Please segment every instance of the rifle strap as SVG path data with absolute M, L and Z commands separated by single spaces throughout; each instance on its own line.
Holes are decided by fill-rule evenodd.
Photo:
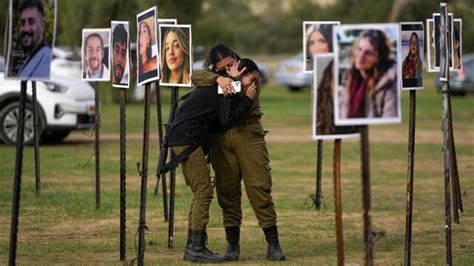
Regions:
M 188 147 L 180 154 L 175 156 L 167 163 L 160 169 L 160 174 L 164 174 L 173 169 L 179 166 L 180 163 L 185 160 L 196 150 L 201 146 L 201 143 L 197 142 L 195 142 L 195 143 Z

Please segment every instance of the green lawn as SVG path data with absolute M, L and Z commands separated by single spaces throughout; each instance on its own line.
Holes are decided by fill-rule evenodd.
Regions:
M 95 209 L 95 171 L 93 155 L 94 139 L 90 132 L 75 132 L 61 144 L 41 146 L 41 171 L 43 195 L 35 198 L 33 147 L 25 147 L 17 257 L 18 264 L 120 264 L 119 259 L 119 106 L 115 104 L 101 105 L 102 118 L 101 167 L 102 205 L 99 211 Z M 311 140 L 311 90 L 293 93 L 270 84 L 265 86 L 260 99 L 264 113 L 263 125 L 269 132 L 267 140 L 273 171 L 273 195 L 277 209 L 281 243 L 290 264 L 333 265 L 337 263 L 332 178 L 332 141 L 324 141 L 322 209 L 316 212 L 309 197 L 315 189 L 316 142 Z M 432 76 L 427 76 L 427 88 L 417 93 L 417 127 L 413 222 L 412 264 L 445 265 L 444 202 L 443 161 L 441 123 L 442 112 L 441 97 L 433 88 Z M 407 173 L 408 92 L 402 92 L 403 124 L 371 126 L 369 130 L 371 167 L 372 222 L 374 231 L 385 231 L 385 236 L 379 239 L 374 245 L 374 260 L 376 264 L 403 264 L 404 253 L 406 180 Z M 460 217 L 461 224 L 452 224 L 453 265 L 474 265 L 474 179 L 474 96 L 452 98 L 457 156 L 463 195 L 464 212 Z M 181 264 L 187 226 L 186 219 L 191 195 L 178 169 L 174 249 L 167 249 L 167 223 L 163 223 L 161 194 L 153 195 L 156 166 L 159 150 L 157 139 L 156 105 L 152 104 L 147 213 L 147 224 L 145 260 L 147 264 Z M 345 251 L 345 262 L 352 265 L 364 263 L 361 183 L 358 138 L 342 142 L 342 197 Z M 127 106 L 127 263 L 136 256 L 139 212 L 140 182 L 136 164 L 141 161 L 143 118 L 143 104 L 133 103 Z M 0 260 L 2 264 L 8 261 L 12 193 L 15 159 L 15 147 L 0 144 Z M 263 234 L 244 195 L 244 221 L 242 226 L 241 261 L 235 264 L 266 264 L 266 246 Z M 225 238 L 218 202 L 213 201 L 209 226 L 210 247 L 222 253 L 225 249 Z M 169 110 L 169 90 L 163 88 L 164 114 Z

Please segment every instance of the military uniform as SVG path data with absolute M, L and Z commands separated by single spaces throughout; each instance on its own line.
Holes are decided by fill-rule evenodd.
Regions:
M 212 163 L 216 176 L 216 187 L 218 202 L 223 211 L 223 222 L 225 227 L 229 227 L 240 226 L 242 218 L 241 197 L 241 180 L 243 179 L 248 198 L 257 218 L 261 228 L 266 228 L 276 225 L 276 220 L 277 216 L 271 194 L 272 182 L 268 151 L 266 147 L 265 136 L 265 132 L 261 124 L 260 118 L 263 114 L 260 109 L 259 99 L 260 87 L 259 87 L 251 108 L 242 121 L 232 128 L 225 131 L 213 134 L 212 157 Z M 219 75 L 208 70 L 195 72 L 193 75 L 193 84 L 202 85 L 208 85 L 215 84 L 215 80 Z
M 181 162 L 186 183 L 191 189 L 193 193 L 193 198 L 189 215 L 189 228 L 193 230 L 205 230 L 209 219 L 209 209 L 213 194 L 210 175 L 207 166 L 205 154 L 211 143 L 211 128 L 218 126 L 228 128 L 232 126 L 246 114 L 250 108 L 251 104 L 250 98 L 242 95 L 237 95 L 234 97 L 226 97 L 217 94 L 217 86 L 211 87 L 198 87 L 186 97 L 181 105 L 176 111 L 175 117 L 171 124 L 170 129 L 168 133 L 169 145 L 174 153 L 178 155 L 182 153 L 187 147 L 198 144 L 198 148 L 190 154 L 188 158 Z

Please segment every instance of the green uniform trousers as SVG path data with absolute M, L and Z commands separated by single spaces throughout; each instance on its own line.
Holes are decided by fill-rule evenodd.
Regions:
M 207 161 L 204 153 L 201 147 L 200 147 L 192 153 L 187 159 L 181 162 L 182 169 L 186 184 L 190 187 L 193 194 L 193 197 L 188 217 L 188 228 L 195 230 L 205 230 L 209 221 L 209 212 L 210 206 L 213 196 L 213 189 L 211 181 L 211 177 L 207 165 Z M 170 148 L 176 154 L 180 154 L 189 146 L 175 146 Z
M 275 225 L 277 217 L 271 193 L 272 182 L 269 161 L 268 151 L 266 147 L 265 136 L 265 132 L 260 122 L 238 125 L 222 133 L 215 134 L 212 147 L 213 155 L 212 163 L 216 176 L 216 189 L 218 202 L 223 211 L 223 222 L 225 227 L 232 226 L 240 226 L 242 219 L 241 198 L 242 194 L 241 189 L 241 181 L 243 180 L 248 198 L 258 220 L 260 227 L 265 228 Z

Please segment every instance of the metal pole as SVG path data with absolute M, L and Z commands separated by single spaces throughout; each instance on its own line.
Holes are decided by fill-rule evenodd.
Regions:
M 413 183 L 414 179 L 415 145 L 415 139 L 416 117 L 416 90 L 410 90 L 410 103 L 409 126 L 409 132 L 408 155 L 408 166 L 407 187 L 406 210 L 405 242 L 404 265 L 411 265 L 411 250 L 412 228 L 412 220 L 413 198 Z
M 173 168 L 170 172 L 170 200 L 169 217 L 168 238 L 168 248 L 173 248 L 173 240 L 174 220 L 175 198 L 175 194 L 176 172 L 176 168 Z M 172 90 L 172 95 L 171 100 L 172 106 L 176 106 L 174 105 L 178 100 L 179 92 L 179 88 L 177 87 L 173 87 Z M 173 151 L 172 153 L 171 151 L 171 159 L 173 159 L 174 155 Z
M 317 156 L 316 177 L 316 184 L 315 205 L 315 209 L 319 210 L 321 205 L 321 187 L 322 171 L 322 167 L 323 147 L 323 140 L 318 140 L 317 143 Z
M 442 83 L 443 109 L 443 125 L 442 123 L 443 136 L 444 172 L 445 208 L 445 227 L 446 249 L 446 265 L 452 265 L 451 217 L 450 186 L 450 159 L 451 159 L 449 123 L 449 113 L 448 109 L 449 93 L 448 82 L 449 84 L 449 70 L 447 36 L 447 8 L 446 3 L 441 3 L 440 22 L 440 79 Z
M 336 139 L 334 145 L 333 171 L 334 201 L 335 210 L 336 230 L 337 254 L 337 261 L 339 266 L 344 265 L 344 243 L 343 234 L 342 215 L 341 192 L 341 183 L 340 163 L 341 143 L 341 139 Z
M 450 161 L 451 171 L 450 169 L 452 181 L 453 204 L 454 222 L 459 224 L 459 213 L 464 211 L 463 210 L 462 198 L 461 189 L 459 175 L 457 163 L 457 158 L 456 154 L 454 137 L 453 130 L 452 118 L 451 99 L 450 94 L 448 94 L 448 116 L 449 120 L 448 127 L 449 125 L 450 154 L 451 156 Z M 449 82 L 447 85 L 449 90 Z
M 122 261 L 126 259 L 126 89 L 121 88 L 120 91 L 120 260 Z
M 100 209 L 100 123 L 101 125 L 100 116 L 100 101 L 99 97 L 100 93 L 98 87 L 98 82 L 94 82 L 95 98 L 95 107 L 96 111 L 95 116 L 95 171 L 96 199 L 96 209 Z
M 168 220 L 168 197 L 167 193 L 166 174 L 162 174 L 160 177 L 159 170 L 159 159 L 157 162 L 157 172 L 156 174 L 157 178 L 157 182 L 155 188 L 154 194 L 157 195 L 158 191 L 159 183 L 160 179 L 161 176 L 163 198 L 163 211 L 164 221 L 167 222 Z M 163 143 L 163 127 L 161 99 L 161 91 L 160 87 L 159 82 L 156 82 L 156 90 L 155 88 L 156 96 L 157 109 L 158 125 L 159 140 L 160 148 L 160 152 L 162 149 L 164 144 Z
M 144 118 L 143 145 L 142 154 L 142 168 L 140 172 L 141 176 L 141 183 L 140 206 L 139 235 L 138 258 L 138 265 L 144 265 L 145 240 L 146 218 L 146 211 L 147 189 L 148 167 L 148 161 L 149 139 L 150 98 L 150 84 L 145 84 L 145 95 Z
M 12 204 L 12 215 L 10 236 L 9 257 L 9 265 L 12 266 L 16 264 L 17 235 L 18 231 L 19 217 L 20 202 L 21 188 L 22 164 L 23 160 L 24 136 L 25 112 L 26 91 L 27 85 L 27 81 L 21 81 L 21 87 L 19 103 L 19 112 L 17 133 L 16 140 L 16 153 L 15 170 L 13 191 Z
M 370 213 L 371 205 L 370 182 L 370 162 L 369 153 L 368 130 L 368 126 L 360 126 L 361 140 L 361 168 L 362 176 L 363 210 L 364 233 L 365 253 L 365 261 L 366 265 L 373 265 L 373 241 L 371 219 Z
M 37 100 L 36 81 L 32 81 L 32 104 L 33 110 L 34 132 L 34 138 L 35 146 L 34 144 L 35 166 L 35 177 L 36 189 L 35 189 L 37 197 L 41 196 L 41 186 L 40 165 L 40 161 L 39 142 L 41 131 L 39 127 L 38 120 L 39 122 L 39 115 L 37 107 Z

